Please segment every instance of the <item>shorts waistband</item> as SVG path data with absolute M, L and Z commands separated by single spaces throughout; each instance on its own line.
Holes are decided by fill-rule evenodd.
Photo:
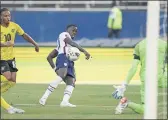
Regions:
M 5 60 L 0 60 L 2 62 L 8 61 L 12 61 L 16 59 L 14 57 L 13 59 Z

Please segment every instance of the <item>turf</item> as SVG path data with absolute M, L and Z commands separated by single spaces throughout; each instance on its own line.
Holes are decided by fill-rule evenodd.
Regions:
M 114 112 L 115 108 L 118 103 L 118 100 L 113 99 L 110 93 L 114 90 L 111 85 L 77 85 L 73 93 L 73 95 L 71 99 L 71 103 L 75 104 L 78 106 L 75 108 L 60 108 L 59 105 L 62 99 L 65 86 L 64 84 L 61 84 L 48 99 L 46 106 L 42 106 L 38 104 L 38 101 L 47 87 L 49 85 L 45 84 L 17 84 L 16 86 L 11 89 L 6 93 L 3 95 L 6 100 L 11 104 L 26 111 L 25 113 L 20 115 L 16 114 L 11 115 L 7 114 L 2 108 L 1 117 L 1 118 L 6 119 L 142 119 L 143 115 L 138 114 L 128 108 L 127 107 L 122 115 L 115 115 Z M 135 102 L 140 103 L 140 101 L 139 86 L 130 86 L 127 90 L 126 94 L 125 95 L 130 99 Z M 160 105 L 160 109 L 164 108 Z M 161 113 L 159 117 L 162 117 Z

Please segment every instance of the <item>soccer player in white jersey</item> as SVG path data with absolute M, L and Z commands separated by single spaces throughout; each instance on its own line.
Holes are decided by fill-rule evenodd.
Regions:
M 39 103 L 44 106 L 49 96 L 55 89 L 58 85 L 60 83 L 63 81 L 66 83 L 66 87 L 64 92 L 64 96 L 62 101 L 60 105 L 62 107 L 75 107 L 77 106 L 70 103 L 69 104 L 69 100 L 72 94 L 73 90 L 75 86 L 76 77 L 75 75 L 74 62 L 69 60 L 66 56 L 66 50 L 65 50 L 68 45 L 75 47 L 76 47 L 82 52 L 85 54 L 87 61 L 90 57 L 90 54 L 84 49 L 72 40 L 76 36 L 77 32 L 77 26 L 72 24 L 67 26 L 66 32 L 62 32 L 59 36 L 58 40 L 57 41 L 57 48 L 52 51 L 48 56 L 47 59 L 50 65 L 56 73 L 57 75 L 57 79 L 51 82 L 46 90 L 44 94 L 39 101 Z M 53 58 L 54 58 L 57 57 L 56 64 L 56 66 L 53 62 Z

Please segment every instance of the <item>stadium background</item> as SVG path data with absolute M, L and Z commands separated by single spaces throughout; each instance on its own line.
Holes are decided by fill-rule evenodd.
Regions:
M 135 112 L 130 109 L 126 109 L 123 114 L 119 115 L 114 114 L 117 103 L 118 105 L 118 100 L 112 98 L 111 93 L 115 90 L 111 84 L 121 83 L 124 80 L 129 69 L 133 58 L 133 47 L 141 40 L 145 37 L 146 29 L 146 19 L 147 1 L 134 0 L 134 1 L 129 0 L 93 1 L 80 1 L 82 0 L 74 1 L 70 0 L 52 1 L 11 1 L 3 0 L 1 3 L 1 7 L 5 7 L 10 8 L 12 15 L 12 20 L 16 22 L 40 44 L 40 52 L 36 53 L 33 47 L 19 36 L 16 37 L 15 45 L 17 68 L 19 68 L 17 75 L 17 82 L 18 84 L 2 96 L 12 105 L 25 110 L 27 113 L 20 115 L 16 114 L 10 115 L 3 109 L 1 109 L 1 118 L 6 119 L 82 119 L 143 119 L 143 115 L 139 114 L 135 114 Z M 59 104 L 62 99 L 63 93 L 65 86 L 64 84 L 59 86 L 49 98 L 46 106 L 39 105 L 38 101 L 41 97 L 50 82 L 56 79 L 56 75 L 49 65 L 46 59 L 49 52 L 56 47 L 56 41 L 59 33 L 65 31 L 66 25 L 72 23 L 78 25 L 79 32 L 76 38 L 76 42 L 83 46 L 90 52 L 93 57 L 92 59 L 88 61 L 84 59 L 84 55 L 82 53 L 80 59 L 76 62 L 77 84 L 74 91 L 73 96 L 70 101 L 78 106 L 76 109 L 66 108 L 60 108 Z M 108 39 L 107 36 L 108 32 L 107 25 L 107 21 L 111 5 L 111 4 L 115 2 L 123 12 L 123 27 L 120 39 Z M 158 119 L 167 118 L 166 107 L 167 106 L 166 99 L 167 94 L 160 89 L 159 91 L 158 112 Z M 129 85 L 125 94 L 130 100 L 141 104 L 140 95 L 140 85 Z M 161 27 L 160 31 L 162 35 L 168 29 L 161 29 L 166 26 L 167 22 L 164 16 L 164 11 L 161 11 L 160 23 Z M 131 82 L 131 84 L 139 84 L 139 75 L 138 77 L 139 68 L 138 71 Z M 162 5 L 167 5 L 164 1 Z
M 37 6 L 33 7 L 34 4 L 28 1 L 26 2 L 20 2 L 14 1 L 10 3 L 6 1 L 2 1 L 2 6 L 6 7 L 10 6 L 12 13 L 12 20 L 19 24 L 24 30 L 28 33 L 41 45 L 46 47 L 40 47 L 40 52 L 36 54 L 32 47 L 26 47 L 29 45 L 19 36 L 16 37 L 16 44 L 15 48 L 16 52 L 17 66 L 19 69 L 17 80 L 20 83 L 47 83 L 55 79 L 55 74 L 52 70 L 47 62 L 46 58 L 49 52 L 54 48 L 56 44 L 56 40 L 59 34 L 64 31 L 67 25 L 72 23 L 77 25 L 79 30 L 76 39 L 77 43 L 78 42 L 82 41 L 81 45 L 88 47 L 86 48 L 94 58 L 88 61 L 87 62 L 82 54 L 81 57 L 76 63 L 77 83 L 105 83 L 103 84 L 119 83 L 124 79 L 131 65 L 132 58 L 133 48 L 137 42 L 145 37 L 146 21 L 146 6 L 138 2 L 134 4 L 128 1 L 118 1 L 117 3 L 122 10 L 123 14 L 123 27 L 120 39 L 107 39 L 108 30 L 107 27 L 107 21 L 109 13 L 111 1 L 102 2 L 102 5 L 106 4 L 107 6 L 94 9 L 94 8 L 89 9 L 81 7 L 79 10 L 74 10 L 73 6 L 70 10 L 65 10 L 57 9 L 47 10 L 50 9 L 39 2 L 38 5 L 41 6 L 42 10 L 39 10 Z M 138 72 L 131 83 L 138 83 Z M 96 41 L 100 41 L 109 45 L 100 45 Z M 119 43 L 123 43 L 122 46 L 113 44 L 118 42 Z M 85 39 L 90 42 L 85 46 Z M 24 7 L 17 7 L 18 4 L 22 4 Z M 58 5 L 54 0 L 53 4 Z M 123 6 L 128 6 L 124 9 Z M 97 4 L 95 1 L 95 7 Z M 75 2 L 75 7 L 77 6 Z M 85 2 L 82 3 L 85 5 Z M 53 1 L 48 2 L 49 3 Z

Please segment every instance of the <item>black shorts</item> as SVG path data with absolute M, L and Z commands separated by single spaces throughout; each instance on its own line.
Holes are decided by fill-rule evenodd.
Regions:
M 13 72 L 17 72 L 18 70 L 16 67 L 16 65 L 15 58 L 11 60 L 0 60 L 0 66 L 1 70 L 0 74 L 3 75 L 1 74 L 8 71 Z
M 119 38 L 121 29 L 109 29 L 108 37 L 114 37 Z

